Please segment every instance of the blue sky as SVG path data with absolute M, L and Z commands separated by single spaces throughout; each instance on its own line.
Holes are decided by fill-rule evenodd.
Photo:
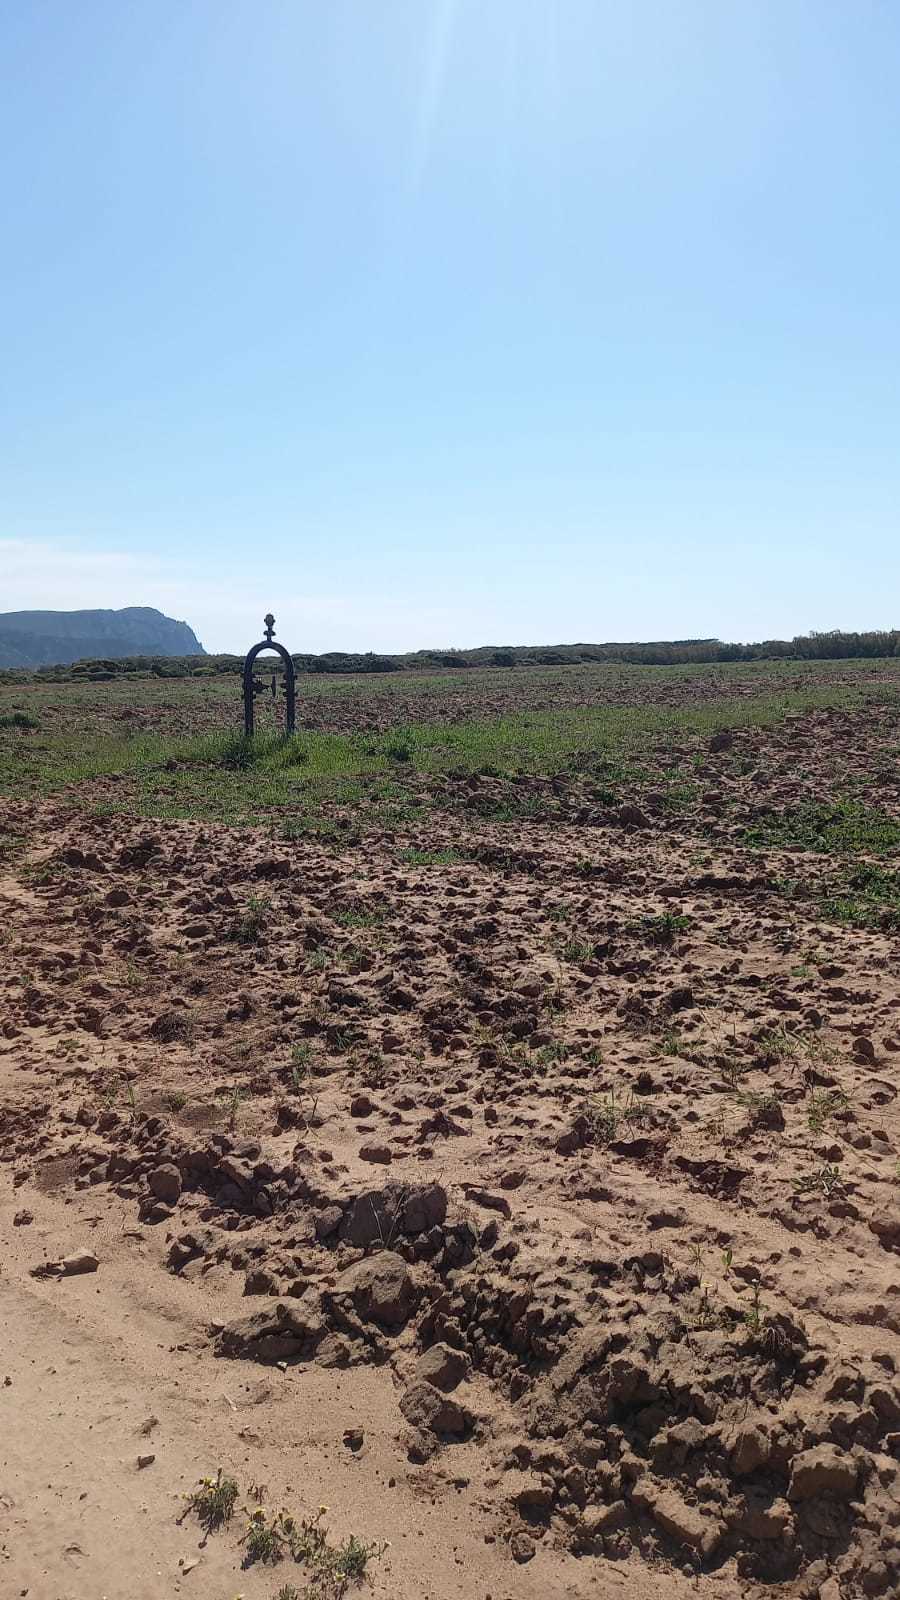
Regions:
M 271 606 L 285 641 L 298 650 L 698 636 L 757 638 L 820 628 L 900 625 L 900 402 L 900 10 L 888 0 L 262 0 L 0 0 L 0 163 L 4 233 L 0 348 L 0 607 L 152 604 L 193 623 L 208 648 L 243 648 Z

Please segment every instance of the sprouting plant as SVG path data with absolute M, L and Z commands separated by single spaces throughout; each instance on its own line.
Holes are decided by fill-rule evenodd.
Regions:
M 97 1094 L 99 1099 L 107 1110 L 111 1110 L 117 1101 L 122 1083 L 117 1073 L 104 1071 L 99 1077 L 96 1084 Z
M 167 1110 L 174 1112 L 182 1110 L 188 1102 L 188 1097 L 185 1092 L 178 1090 L 171 1090 L 166 1092 L 163 1098 L 163 1102 Z
M 810 1131 L 815 1134 L 821 1133 L 832 1116 L 848 1104 L 847 1096 L 841 1091 L 814 1091 L 809 1094 L 807 1102 L 807 1120 Z
M 826 1163 L 814 1171 L 793 1180 L 794 1189 L 798 1193 L 809 1193 L 818 1190 L 828 1198 L 835 1194 L 842 1192 L 844 1186 L 839 1168 L 835 1165 Z
M 561 953 L 564 958 L 574 963 L 579 964 L 589 961 L 594 953 L 594 944 L 587 940 L 576 937 L 571 937 L 564 942 L 561 947 Z
M 741 1080 L 748 1070 L 748 1064 L 730 1055 L 721 1064 L 721 1070 L 723 1078 L 731 1091 L 737 1093 Z
M 382 907 L 366 907 L 362 903 L 358 903 L 353 906 L 335 913 L 334 920 L 341 926 L 349 928 L 360 928 L 365 929 L 374 928 L 382 925 L 386 917 L 386 910 Z
M 194 1491 L 187 1498 L 187 1509 L 194 1511 L 205 1530 L 210 1532 L 228 1522 L 232 1517 L 239 1492 L 237 1483 L 232 1477 L 224 1476 L 220 1466 L 215 1478 L 204 1477 Z
M 222 1089 L 217 1092 L 217 1097 L 223 1104 L 223 1108 L 227 1112 L 229 1129 L 233 1131 L 236 1126 L 240 1105 L 245 1096 L 245 1090 L 239 1085 L 235 1084 L 229 1089 Z
M 371 1089 L 382 1089 L 386 1086 L 388 1079 L 388 1066 L 382 1051 L 373 1047 L 364 1054 L 360 1068 L 360 1078 L 364 1086 Z
M 750 1302 L 743 1315 L 743 1320 L 752 1341 L 759 1344 L 773 1344 L 777 1337 L 775 1330 L 770 1327 L 761 1298 L 761 1282 L 757 1278 L 750 1286 Z
M 290 1532 L 291 1553 L 296 1561 L 317 1564 L 328 1550 L 327 1530 L 322 1524 L 322 1520 L 327 1513 L 327 1506 L 320 1506 L 314 1516 L 302 1520 L 298 1523 L 294 1523 Z
M 678 934 L 687 930 L 691 924 L 691 918 L 686 915 L 667 912 L 654 916 L 645 916 L 640 919 L 640 929 L 651 942 L 664 947 L 671 946 Z
M 534 1054 L 534 1058 L 540 1067 L 544 1068 L 563 1061 L 567 1058 L 568 1048 L 562 1040 L 552 1039 L 545 1045 L 540 1046 Z
M 338 1546 L 333 1563 L 335 1573 L 353 1582 L 359 1582 L 364 1575 L 370 1560 L 381 1555 L 387 1547 L 384 1543 L 365 1544 L 351 1534 L 342 1546 Z
M 544 998 L 544 1005 L 550 1012 L 559 1013 L 565 1010 L 565 996 L 561 977 L 557 976 L 554 982 L 548 986 Z
M 265 923 L 267 914 L 271 907 L 271 899 L 267 896 L 254 895 L 249 896 L 245 910 L 234 926 L 232 936 L 237 942 L 248 945 L 258 942 Z
M 310 953 L 305 964 L 305 970 L 307 974 L 327 971 L 329 967 L 336 962 L 336 955 L 324 944 L 319 946 Z
M 289 1070 L 289 1084 L 292 1095 L 301 1102 L 301 1115 L 307 1129 L 319 1124 L 318 1110 L 319 1096 L 314 1093 L 312 1083 L 312 1067 L 308 1057 L 303 1066 L 293 1062 Z
M 294 1525 L 294 1518 L 286 1511 L 279 1511 L 269 1520 L 264 1507 L 257 1504 L 250 1513 L 246 1529 L 241 1541 L 246 1549 L 245 1560 L 247 1565 L 257 1562 L 273 1565 L 281 1560 L 289 1549 Z
M 644 1108 L 637 1103 L 632 1088 L 623 1096 L 613 1087 L 606 1095 L 589 1099 L 582 1111 L 590 1125 L 594 1139 L 599 1143 L 608 1144 L 616 1139 L 622 1122 L 628 1120 L 638 1120 L 646 1114 Z
M 663 1029 L 658 1039 L 654 1040 L 652 1045 L 653 1053 L 659 1056 L 673 1057 L 679 1055 L 683 1046 L 681 1037 L 677 1030 L 670 1026 Z

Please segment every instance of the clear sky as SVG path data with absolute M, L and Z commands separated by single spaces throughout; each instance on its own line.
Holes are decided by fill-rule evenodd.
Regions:
M 900 7 L 891 0 L 0 0 L 0 154 L 3 240 L 0 304 L 0 609 L 151 603 L 193 624 L 208 648 L 244 648 L 271 606 L 290 648 L 324 650 L 722 635 L 743 640 L 820 628 L 900 625 Z

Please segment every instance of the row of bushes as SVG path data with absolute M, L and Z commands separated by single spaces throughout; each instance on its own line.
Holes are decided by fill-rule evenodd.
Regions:
M 626 663 L 644 665 L 708 664 L 762 660 L 830 660 L 900 656 L 900 629 L 863 632 L 815 632 L 786 641 L 770 640 L 747 644 L 726 643 L 716 639 L 547 646 L 489 646 L 465 650 L 426 650 L 398 655 L 343 652 L 293 655 L 296 670 L 303 673 L 378 674 L 413 671 L 597 663 Z M 244 657 L 231 655 L 174 657 L 136 656 L 117 660 L 93 659 L 67 666 L 0 671 L 0 681 L 21 681 L 29 677 L 46 681 L 108 680 L 126 674 L 172 678 L 215 676 L 241 673 Z

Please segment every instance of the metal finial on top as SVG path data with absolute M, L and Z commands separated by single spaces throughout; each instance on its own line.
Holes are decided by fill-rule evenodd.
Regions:
M 271 641 L 274 631 L 275 618 L 271 613 L 267 613 L 264 620 L 266 631 L 266 639 Z

